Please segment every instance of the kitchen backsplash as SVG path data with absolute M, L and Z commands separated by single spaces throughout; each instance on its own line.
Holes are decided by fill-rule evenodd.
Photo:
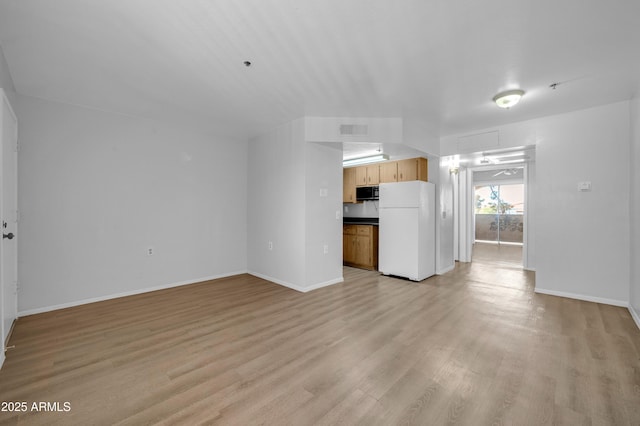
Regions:
M 378 205 L 378 201 L 366 201 L 356 204 L 351 204 L 347 203 L 343 204 L 343 217 L 354 217 L 375 218 L 379 218 Z

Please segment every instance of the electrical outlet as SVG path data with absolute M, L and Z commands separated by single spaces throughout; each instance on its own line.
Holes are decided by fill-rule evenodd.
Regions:
M 336 210 L 335 215 L 336 220 L 340 220 L 340 211 L 338 210 Z
M 150 246 L 148 247 L 147 248 L 147 255 L 149 256 L 153 256 L 155 251 L 154 247 Z
M 273 243 L 272 241 L 268 241 L 268 250 L 272 251 L 273 249 Z
M 323 248 L 324 253 L 325 255 L 328 254 L 329 250 L 329 247 L 326 243 Z

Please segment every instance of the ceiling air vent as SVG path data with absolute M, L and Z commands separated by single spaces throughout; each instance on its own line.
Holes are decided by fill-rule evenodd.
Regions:
M 339 129 L 340 135 L 364 136 L 368 135 L 368 125 L 364 124 L 342 124 Z

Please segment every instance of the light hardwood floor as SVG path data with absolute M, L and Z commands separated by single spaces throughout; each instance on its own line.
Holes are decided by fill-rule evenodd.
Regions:
M 502 267 L 514 267 L 518 269 L 522 268 L 523 261 L 522 257 L 523 251 L 523 245 L 501 244 L 475 242 L 472 251 L 472 256 L 473 262 L 490 263 Z
M 626 309 L 533 293 L 534 273 L 479 261 L 469 264 L 458 264 L 453 272 L 417 283 L 381 276 L 375 272 L 345 268 L 345 283 L 302 294 L 248 275 L 229 278 L 20 318 L 10 343 L 14 345 L 0 373 L 0 401 L 42 401 L 71 403 L 71 412 L 0 413 L 0 424 L 195 424 L 199 423 L 305 425 L 309 424 L 528 425 L 640 425 L 640 333 Z

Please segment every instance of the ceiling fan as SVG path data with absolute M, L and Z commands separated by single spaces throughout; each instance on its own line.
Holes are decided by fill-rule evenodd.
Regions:
M 493 175 L 493 177 L 499 176 L 499 175 L 503 174 L 506 176 L 510 176 L 514 175 L 518 173 L 518 169 L 514 168 L 515 169 L 504 169 Z

